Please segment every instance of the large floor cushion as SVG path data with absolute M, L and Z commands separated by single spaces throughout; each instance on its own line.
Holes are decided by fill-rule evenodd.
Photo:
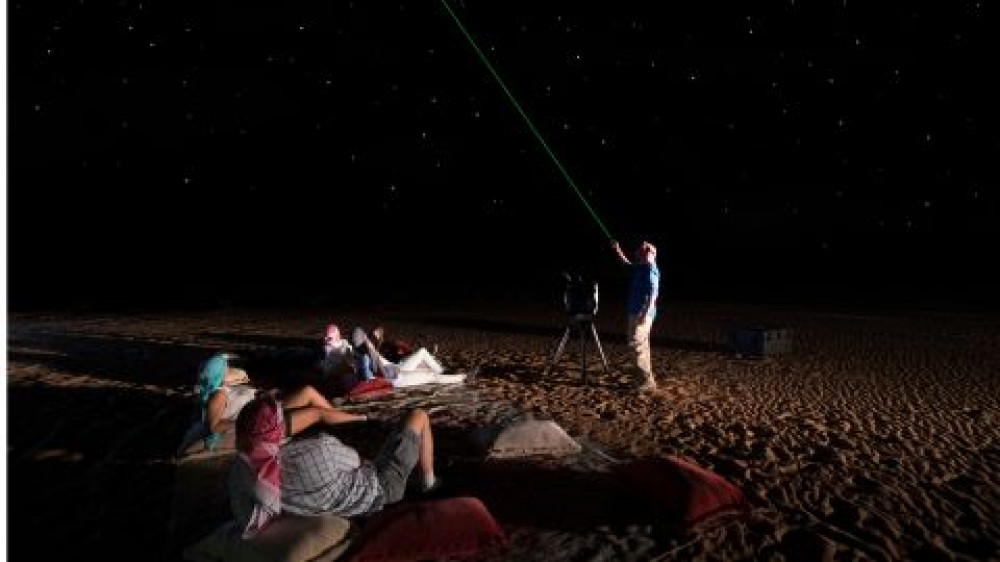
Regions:
M 562 456 L 581 452 L 582 447 L 557 424 L 550 420 L 523 419 L 504 426 L 484 428 L 476 431 L 473 437 L 480 448 L 484 449 L 488 457 L 502 459 L 537 455 Z
M 193 454 L 181 460 L 176 464 L 169 522 L 169 541 L 172 554 L 179 554 L 180 549 L 208 533 L 233 516 L 228 499 L 227 481 L 229 469 L 235 456 L 234 452 L 224 453 L 215 452 Z
M 394 388 L 391 382 L 383 378 L 373 378 L 373 379 L 361 381 L 354 385 L 348 393 L 346 398 L 351 401 L 375 398 L 391 394 Z
M 265 529 L 253 538 L 243 539 L 231 520 L 183 551 L 184 558 L 192 562 L 326 562 L 340 558 L 350 545 L 352 536 L 351 524 L 348 520 L 332 515 L 309 517 L 282 514 L 270 522 Z
M 503 548 L 506 544 L 506 537 L 486 507 L 479 499 L 472 497 L 453 498 L 415 502 L 395 505 L 375 515 L 369 520 L 348 556 L 351 562 L 380 562 L 421 560 L 475 555 Z
M 745 510 L 749 505 L 743 493 L 735 486 L 717 474 L 679 457 L 668 456 L 664 458 L 634 460 L 620 468 L 623 482 L 639 496 L 654 503 L 658 510 L 675 529 L 685 531 L 717 515 Z

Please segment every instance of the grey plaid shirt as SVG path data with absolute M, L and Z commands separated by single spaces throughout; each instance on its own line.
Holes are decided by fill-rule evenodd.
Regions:
M 383 502 L 381 489 L 374 466 L 369 463 L 362 464 L 357 451 L 341 443 L 336 437 L 324 432 L 317 432 L 311 435 L 294 438 L 280 448 L 281 476 L 281 502 L 283 510 L 302 515 L 312 515 L 327 513 L 348 517 L 381 509 Z
M 294 438 L 281 445 L 279 456 L 281 471 L 281 510 L 300 515 L 332 514 L 344 517 L 349 517 L 379 510 L 384 506 L 383 494 L 374 466 L 369 463 L 362 463 L 356 451 L 340 442 L 336 437 L 323 432 L 317 432 Z M 253 493 L 255 480 L 251 470 L 243 462 L 234 462 L 229 482 L 232 505 L 237 522 L 245 527 L 254 506 Z

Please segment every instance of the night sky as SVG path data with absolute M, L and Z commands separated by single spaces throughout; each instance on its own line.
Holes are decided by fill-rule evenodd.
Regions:
M 312 296 L 445 295 L 474 292 L 501 298 L 546 293 L 563 269 L 575 268 L 624 287 L 605 235 L 438 0 L 404 3 L 84 0 L 35 2 L 8 2 L 8 288 L 11 307 L 80 302 L 172 303 L 225 300 L 282 302 Z M 749 5 L 702 2 L 449 2 L 612 235 L 629 248 L 644 237 L 659 246 L 665 298 L 815 301 L 929 301 L 959 305 L 996 305 L 1000 137 L 996 7 L 981 1 L 923 3 L 790 0 Z

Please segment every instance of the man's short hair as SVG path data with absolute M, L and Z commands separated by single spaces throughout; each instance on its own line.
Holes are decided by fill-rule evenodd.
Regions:
M 650 259 L 655 259 L 657 254 L 657 250 L 655 246 L 647 241 L 643 241 L 640 245 L 638 251 L 640 255 L 644 256 L 648 255 Z

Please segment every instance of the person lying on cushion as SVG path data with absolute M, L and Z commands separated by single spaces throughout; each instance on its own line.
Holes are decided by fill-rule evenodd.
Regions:
M 199 374 L 198 383 L 199 406 L 201 423 L 194 431 L 198 431 L 204 440 L 206 449 L 213 450 L 217 447 L 224 433 L 231 431 L 239 413 L 246 404 L 256 397 L 258 390 L 249 384 L 249 379 L 245 371 L 228 365 L 229 356 L 219 352 L 202 364 Z M 332 408 L 329 402 L 311 386 L 305 386 L 295 391 L 290 392 L 280 397 L 282 404 L 289 409 L 308 407 Z
M 423 410 L 412 410 L 404 419 L 401 428 L 389 437 L 373 461 L 363 461 L 356 450 L 341 443 L 337 438 L 325 431 L 313 431 L 303 434 L 303 430 L 317 424 L 329 425 L 366 418 L 334 410 L 285 411 L 273 397 L 264 395 L 254 400 L 241 411 L 236 422 L 237 456 L 230 470 L 229 485 L 230 500 L 237 527 L 245 538 L 252 537 L 281 512 L 310 516 L 325 514 L 349 517 L 375 512 L 402 499 L 409 474 L 418 466 L 424 491 L 434 490 L 441 483 L 433 471 L 433 442 L 429 417 Z
M 370 368 L 375 372 L 381 373 L 384 378 L 391 380 L 400 378 L 411 372 L 440 374 L 444 373 L 444 369 L 438 360 L 423 346 L 414 351 L 408 344 L 396 342 L 387 343 L 382 325 L 373 329 L 371 338 L 367 337 L 362 328 L 355 328 L 352 338 L 355 343 L 355 349 L 363 348 L 368 356 L 372 358 L 370 364 L 359 364 L 359 369 Z M 396 359 L 391 361 L 382 351 L 387 348 Z M 402 357 L 398 356 L 403 353 Z
M 382 364 L 386 362 L 373 342 L 369 340 L 363 329 L 359 327 L 354 328 L 350 341 L 342 337 L 339 328 L 336 324 L 329 324 L 324 333 L 321 358 L 318 365 L 324 376 L 337 386 L 346 389 L 361 381 L 372 380 L 380 372 Z
M 381 369 L 382 364 L 388 362 L 381 355 L 375 345 L 367 336 L 362 328 L 355 327 L 350 338 L 353 345 L 355 365 L 355 373 L 359 376 L 361 381 L 372 380 Z
M 385 359 L 393 363 L 398 363 L 405 357 L 414 352 L 414 346 L 403 340 L 387 337 L 385 328 L 381 325 L 376 325 L 371 331 L 370 338 L 378 351 Z
M 336 324 L 329 324 L 326 328 L 323 339 L 323 355 L 319 365 L 326 376 L 340 376 L 347 372 L 354 373 L 354 350 L 350 343 L 342 337 L 339 328 Z

